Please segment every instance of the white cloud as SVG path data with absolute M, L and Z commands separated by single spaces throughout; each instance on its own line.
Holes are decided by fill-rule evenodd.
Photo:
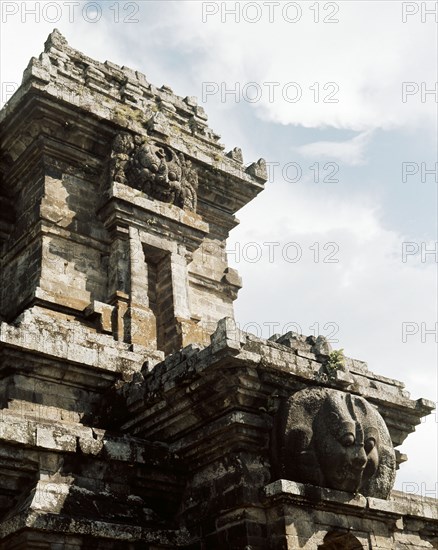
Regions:
M 292 150 L 306 157 L 317 158 L 329 158 L 334 161 L 338 161 L 345 165 L 355 166 L 365 164 L 365 150 L 372 137 L 372 131 L 366 131 L 348 140 L 340 141 L 319 141 L 292 148 Z
M 287 23 L 279 14 L 271 24 L 266 11 L 259 22 L 252 24 L 245 21 L 241 10 L 241 24 L 233 24 L 233 17 L 228 15 L 227 24 L 221 23 L 221 9 L 216 15 L 208 17 L 206 23 L 199 24 L 201 5 L 195 2 L 181 7 L 178 17 L 184 24 L 176 26 L 168 36 L 171 43 L 183 45 L 196 43 L 198 54 L 191 69 L 203 81 L 225 83 L 230 87 L 238 83 L 242 89 L 248 82 L 257 82 L 264 92 L 259 102 L 252 104 L 263 119 L 281 124 L 300 125 L 311 128 L 325 126 L 362 131 L 378 128 L 415 127 L 427 124 L 435 117 L 436 105 L 430 95 L 425 102 L 421 102 L 419 93 L 402 103 L 402 82 L 423 82 L 430 89 L 436 81 L 436 60 L 432 54 L 436 47 L 436 34 L 432 17 L 422 24 L 420 16 L 410 17 L 406 23 L 402 23 L 402 3 L 390 1 L 370 2 L 339 2 L 338 24 L 314 23 L 310 4 L 303 2 L 302 18 L 296 23 Z M 293 81 L 301 86 L 302 96 L 295 104 L 287 101 L 293 97 L 293 89 L 286 88 Z M 270 101 L 267 83 L 276 83 L 274 101 Z M 334 88 L 327 83 L 334 83 L 339 90 L 330 98 L 338 103 L 328 102 Z M 229 107 L 233 105 L 233 98 L 228 96 Z M 315 82 L 319 84 L 319 95 L 316 94 Z

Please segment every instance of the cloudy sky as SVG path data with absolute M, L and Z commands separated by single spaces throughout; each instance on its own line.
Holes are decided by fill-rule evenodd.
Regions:
M 39 55 L 48 34 L 57 26 L 73 47 L 100 61 L 108 60 L 139 70 L 155 85 L 167 84 L 180 96 L 196 96 L 208 113 L 210 126 L 221 135 L 226 150 L 240 146 L 247 164 L 263 156 L 267 160 L 270 176 L 264 192 L 238 214 L 241 225 L 232 232 L 228 245 L 230 263 L 239 269 L 245 283 L 235 308 L 240 327 L 265 337 L 290 330 L 330 337 L 333 348 L 344 348 L 347 355 L 367 361 L 372 371 L 404 381 L 414 400 L 421 396 L 437 402 L 437 118 L 437 34 L 435 2 L 361 1 L 323 2 L 239 2 L 165 1 L 111 2 L 1 2 L 1 99 L 3 104 L 18 85 L 30 57 Z M 401 447 L 410 457 L 398 474 L 397 488 L 437 497 L 437 416 L 432 414 Z

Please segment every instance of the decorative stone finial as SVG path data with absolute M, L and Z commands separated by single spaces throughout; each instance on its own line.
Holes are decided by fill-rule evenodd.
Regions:
M 226 154 L 226 156 L 234 160 L 240 164 L 244 163 L 243 162 L 243 158 L 242 151 L 239 147 L 236 147 L 230 151 Z
M 62 49 L 64 47 L 68 45 L 68 43 L 66 39 L 59 30 L 55 28 L 49 35 L 45 43 L 45 52 L 49 51 L 51 47 L 54 47 L 58 49 Z
M 267 181 L 268 177 L 266 162 L 262 157 L 261 159 L 247 167 L 246 172 L 251 175 L 263 181 L 263 182 Z

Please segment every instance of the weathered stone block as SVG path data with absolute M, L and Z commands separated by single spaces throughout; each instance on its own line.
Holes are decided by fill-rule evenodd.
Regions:
M 233 549 L 237 550 L 366 548 L 371 549 L 432 548 L 437 538 L 436 501 L 390 493 L 396 461 L 400 465 L 406 458 L 394 450 L 434 406 L 425 400 L 412 401 L 401 383 L 372 373 L 361 361 L 336 356 L 325 339 L 290 332 L 267 341 L 237 329 L 232 306 L 242 283 L 236 271 L 228 266 L 225 240 L 238 222 L 234 214 L 261 191 L 268 176 L 263 158 L 245 168 L 239 147 L 226 154 L 202 107 L 192 98 L 177 97 L 168 86 L 155 87 L 135 70 L 92 60 L 71 47 L 58 31 L 51 33 L 40 57 L 31 59 L 22 84 L 0 114 L 2 156 L 0 170 L 0 547 L 6 550 L 42 549 Z

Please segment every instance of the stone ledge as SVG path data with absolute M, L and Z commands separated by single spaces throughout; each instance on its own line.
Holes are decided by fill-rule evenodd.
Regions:
M 84 367 L 91 367 L 117 373 L 135 372 L 140 370 L 146 359 L 152 364 L 156 363 L 162 355 L 158 353 L 151 353 L 145 348 L 135 352 L 130 351 L 130 344 L 116 342 L 112 336 L 99 333 L 76 321 L 54 317 L 35 308 L 26 311 L 18 318 L 14 324 L 0 323 L 0 348 L 4 346 L 20 350 L 25 353 L 39 354 Z
M 283 479 L 280 479 L 264 487 L 265 496 L 270 500 L 285 500 L 292 504 L 315 506 L 315 502 L 319 508 L 331 508 L 336 511 L 342 508 L 343 513 L 348 513 L 349 509 L 354 516 L 360 510 L 362 514 L 368 517 L 375 517 L 382 516 L 389 518 L 413 517 L 430 521 L 438 522 L 438 508 L 436 499 L 426 499 L 415 496 L 404 496 L 400 493 L 394 492 L 396 497 L 385 500 L 364 496 L 360 494 L 353 494 L 321 487 L 314 486 Z
M 183 529 L 173 531 L 169 530 L 135 526 L 121 523 L 114 523 L 92 520 L 88 520 L 84 518 L 73 518 L 57 514 L 43 513 L 33 511 L 29 513 L 24 512 L 5 521 L 0 526 L 0 541 L 2 541 L 2 548 L 7 547 L 7 537 L 22 530 L 35 530 L 44 532 L 61 534 L 65 537 L 69 535 L 80 536 L 90 536 L 101 539 L 129 542 L 142 542 L 151 544 L 155 543 L 169 545 L 176 547 L 190 543 L 189 533 Z
M 423 518 L 438 521 L 438 500 L 435 498 L 427 497 L 419 495 L 403 493 L 399 491 L 392 491 L 391 496 L 392 502 L 394 502 L 398 509 L 402 510 L 403 515 L 407 517 Z
M 0 440 L 3 445 L 10 444 L 24 446 L 34 449 L 39 449 L 69 453 L 75 453 L 80 449 L 81 453 L 105 459 L 106 460 L 142 464 L 161 462 L 165 460 L 171 460 L 175 457 L 165 444 L 148 442 L 126 435 L 117 437 L 107 434 L 105 430 L 87 427 L 81 424 L 54 422 L 46 423 L 22 419 L 16 415 L 10 413 L 6 410 L 2 410 L 0 416 Z
M 143 193 L 127 185 L 117 182 L 113 182 L 110 192 L 110 197 L 126 201 L 146 211 L 163 218 L 169 219 L 179 224 L 185 225 L 192 229 L 205 234 L 209 232 L 209 227 L 207 223 L 203 221 L 201 217 L 195 213 L 184 210 L 174 205 L 150 199 Z
M 341 491 L 304 484 L 288 480 L 280 479 L 268 485 L 264 488 L 266 496 L 271 499 L 282 497 L 288 497 L 293 501 L 307 501 L 314 504 L 315 500 L 322 503 L 331 503 L 336 506 L 338 505 L 347 506 L 356 509 L 365 509 L 367 505 L 367 498 L 359 494 L 355 495 Z

